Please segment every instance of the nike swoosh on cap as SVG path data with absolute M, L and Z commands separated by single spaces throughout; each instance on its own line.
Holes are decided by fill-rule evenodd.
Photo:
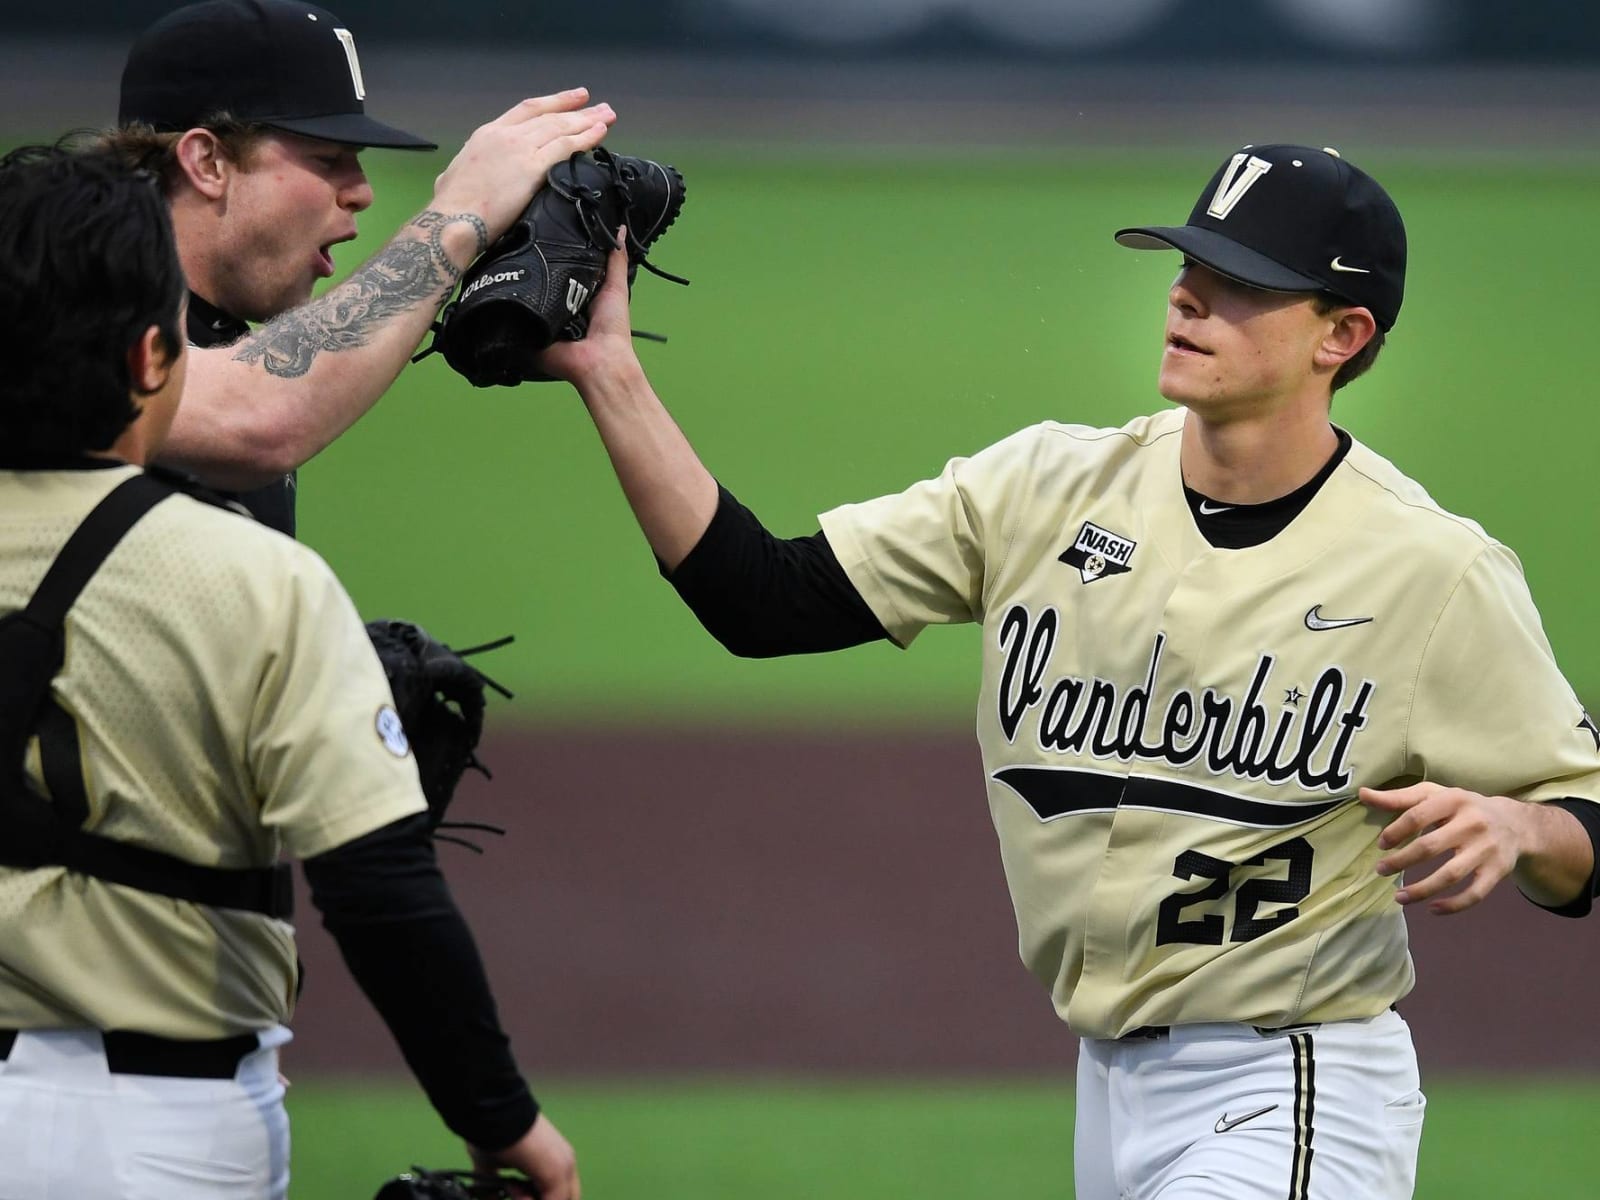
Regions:
M 1304 619 L 1306 627 L 1313 631 L 1318 631 L 1349 627 L 1372 622 L 1374 618 L 1369 616 L 1357 618 L 1326 618 L 1321 615 L 1320 604 L 1312 607 L 1306 614 Z
M 1342 262 L 1342 256 L 1336 256 L 1330 261 L 1330 266 L 1334 271 L 1350 273 L 1372 273 L 1369 269 L 1360 268 L 1347 265 Z

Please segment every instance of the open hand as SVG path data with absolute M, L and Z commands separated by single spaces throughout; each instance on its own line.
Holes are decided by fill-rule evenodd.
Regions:
M 1376 864 L 1377 873 L 1388 877 L 1441 857 L 1446 860 L 1419 878 L 1406 881 L 1396 895 L 1398 903 L 1409 904 L 1432 900 L 1428 910 L 1437 914 L 1455 914 L 1480 903 L 1516 866 L 1524 847 L 1527 805 L 1505 796 L 1486 796 L 1470 791 L 1424 782 L 1403 788 L 1383 790 L 1361 788 L 1359 801 L 1372 811 L 1395 814 L 1378 838 L 1379 849 L 1391 851 Z M 1443 895 L 1459 886 L 1458 893 Z

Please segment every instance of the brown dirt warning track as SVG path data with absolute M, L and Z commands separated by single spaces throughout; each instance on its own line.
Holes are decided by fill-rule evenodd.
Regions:
M 962 1075 L 1065 1072 L 1074 1061 L 1074 1042 L 1016 956 L 1016 933 L 985 802 L 975 742 L 966 734 L 680 731 L 645 729 L 537 731 L 499 736 L 485 748 L 495 781 L 468 776 L 453 812 L 508 827 L 481 857 L 449 844 L 439 847 L 447 876 L 479 939 L 506 1025 L 529 1074 L 793 1073 Z M 1413 913 L 1411 925 L 1420 986 L 1401 1006 L 1415 1033 L 1425 1071 L 1600 1071 L 1600 1039 L 1592 1015 L 1600 978 L 1600 928 L 1548 916 L 1504 888 L 1479 910 L 1446 919 Z M 355 988 L 303 893 L 298 921 L 308 976 L 286 1069 L 297 1072 L 403 1072 L 385 1030 Z M 417 962 L 417 987 L 429 987 L 429 963 Z

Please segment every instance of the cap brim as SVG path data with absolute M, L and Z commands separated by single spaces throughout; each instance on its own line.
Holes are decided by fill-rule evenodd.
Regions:
M 260 124 L 309 137 L 336 143 L 365 147 L 418 150 L 436 150 L 438 144 L 380 122 L 359 112 L 319 116 L 288 118 L 257 118 Z
M 1263 255 L 1212 230 L 1190 226 L 1175 227 L 1139 227 L 1120 230 L 1115 234 L 1116 241 L 1123 246 L 1135 249 L 1175 249 L 1214 271 L 1248 285 L 1270 291 L 1291 292 L 1326 291 L 1328 286 L 1324 282 L 1292 270 Z

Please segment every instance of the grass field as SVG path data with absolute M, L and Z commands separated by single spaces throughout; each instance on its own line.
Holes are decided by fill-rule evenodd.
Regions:
M 1153 385 L 1173 255 L 1121 250 L 1109 234 L 1123 224 L 1183 220 L 1212 155 L 1157 166 L 1138 157 L 1050 154 L 958 164 L 892 158 L 733 160 L 703 151 L 673 156 L 687 177 L 688 203 L 654 257 L 695 282 L 686 290 L 640 274 L 635 324 L 670 335 L 669 345 L 640 344 L 648 370 L 713 471 L 781 534 L 811 533 L 819 510 L 898 488 L 1042 417 L 1104 425 L 1164 406 Z M 435 358 L 409 368 L 381 406 L 301 473 L 302 534 L 339 569 L 366 614 L 411 616 L 457 642 L 518 634 L 494 665 L 533 714 L 562 721 L 630 717 L 772 720 L 967 719 L 974 687 L 975 631 L 934 631 L 903 657 L 882 645 L 821 658 L 752 663 L 730 659 L 698 629 L 657 575 L 579 402 L 563 384 L 472 390 Z M 1589 633 L 1600 521 L 1592 494 L 1596 418 L 1590 285 L 1600 263 L 1593 240 L 1557 234 L 1586 227 L 1600 199 L 1600 174 L 1587 167 L 1398 161 L 1367 153 L 1360 160 L 1388 183 L 1407 217 L 1412 252 L 1407 307 L 1375 372 L 1338 397 L 1334 417 L 1520 553 L 1560 660 L 1581 693 L 1600 697 L 1600 644 Z M 425 200 L 440 158 L 369 154 L 381 206 L 364 218 L 365 239 L 340 259 L 346 269 Z
M 577 1148 L 587 1200 L 963 1200 L 994 1197 L 1063 1200 L 1071 1196 L 1071 1087 L 1063 1083 L 737 1084 L 732 1082 L 546 1085 L 540 1092 L 553 1117 Z M 1593 1196 L 1600 1158 L 1593 1131 L 1600 1086 L 1528 1080 L 1432 1085 L 1416 1200 L 1504 1200 L 1508 1198 Z M 431 1167 L 464 1165 L 463 1152 L 414 1091 L 298 1082 L 290 1091 L 296 1200 L 369 1200 L 381 1180 L 416 1162 Z

